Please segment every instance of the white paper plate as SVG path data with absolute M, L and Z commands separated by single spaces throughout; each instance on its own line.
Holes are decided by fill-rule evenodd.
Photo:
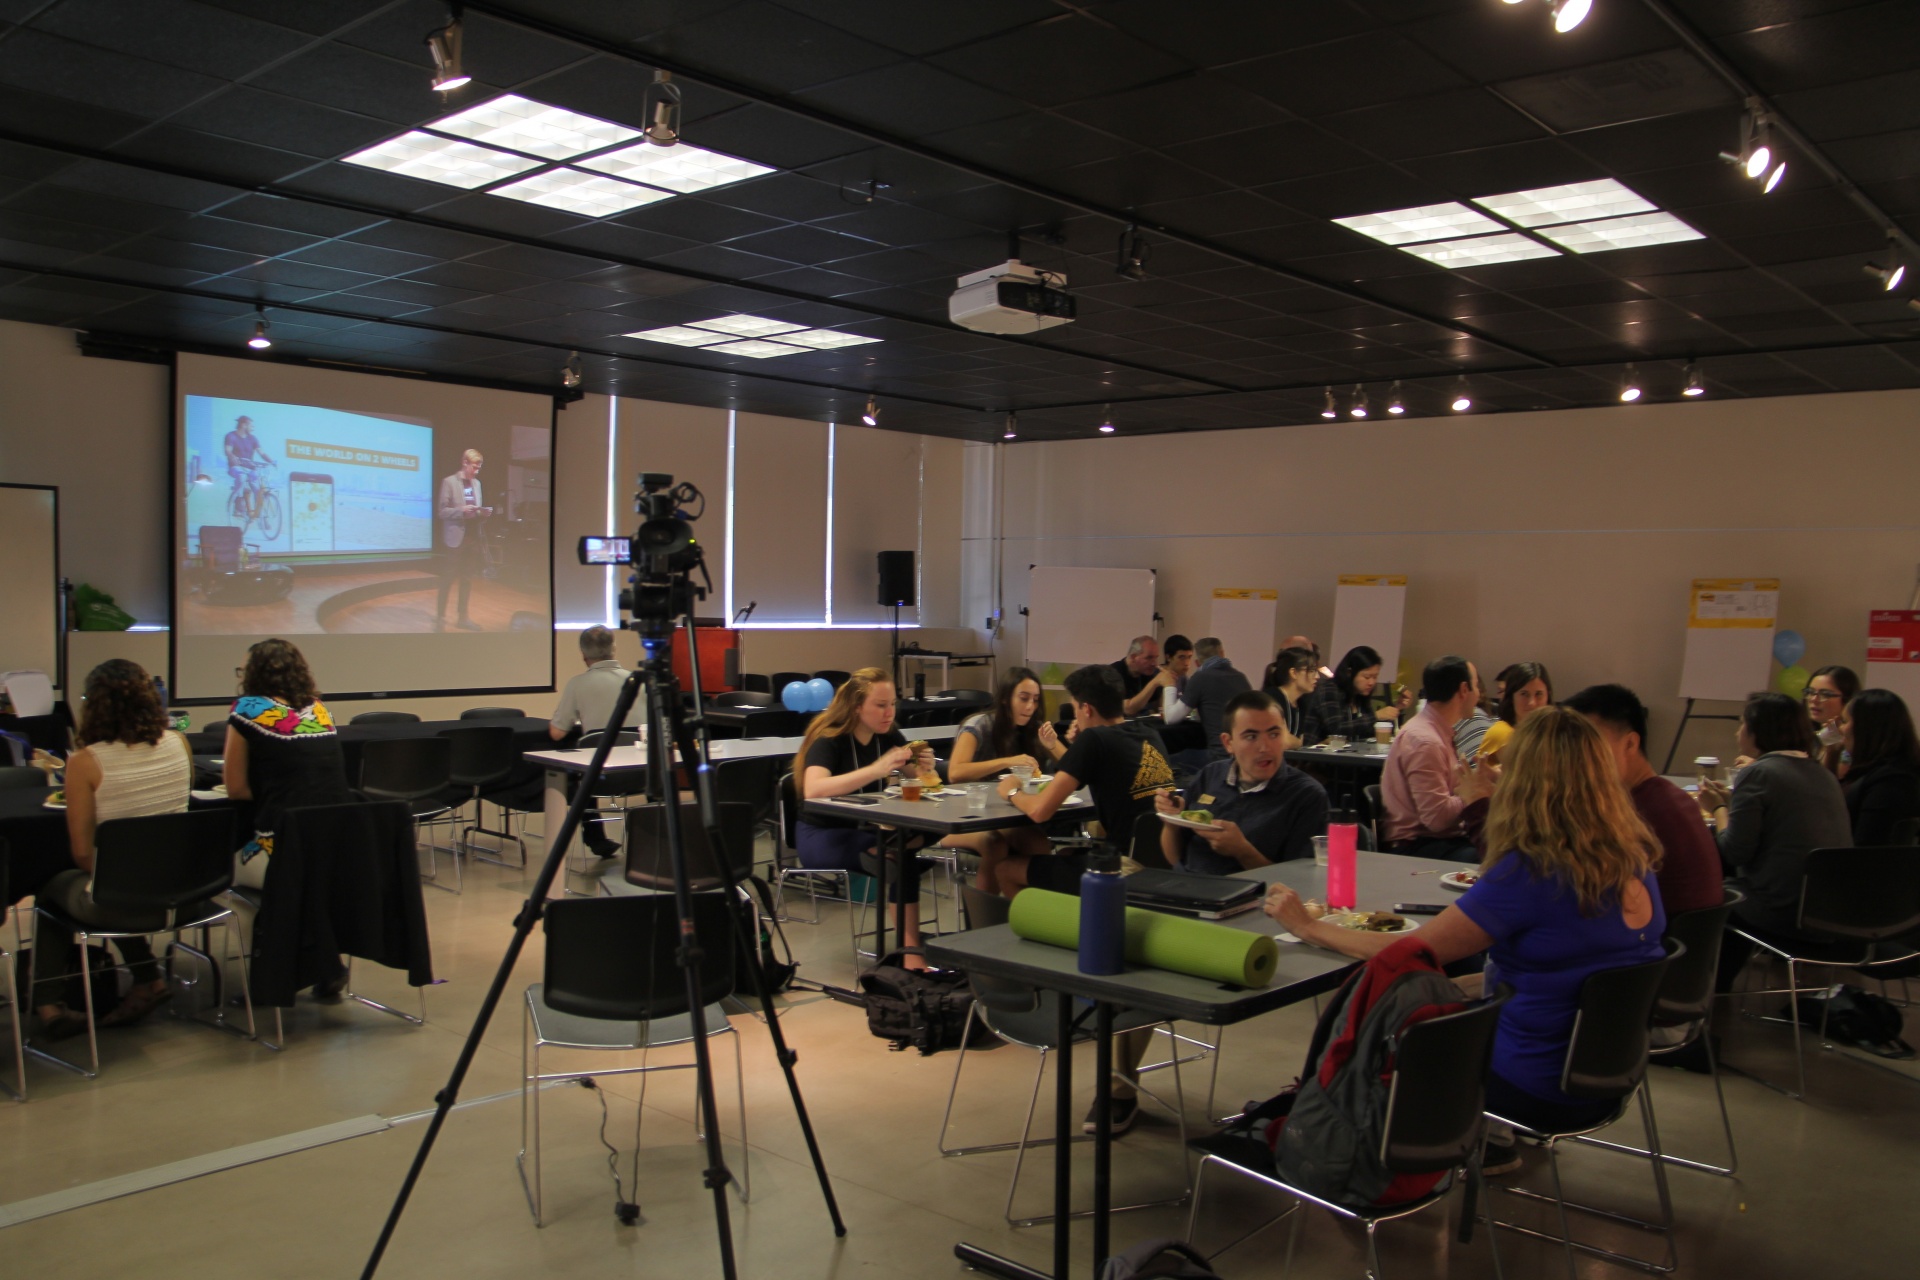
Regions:
M 1347 921 L 1363 921 L 1369 913 L 1353 912 L 1331 912 L 1322 919 L 1340 927 L 1359 931 L 1356 925 Z M 1400 929 L 1380 930 L 1363 930 L 1367 932 L 1393 934 L 1410 932 L 1419 927 L 1417 920 L 1403 917 L 1403 925 Z
M 1479 875 L 1478 870 L 1461 870 L 1444 873 L 1439 878 L 1439 883 L 1447 889 L 1457 892 L 1463 892 L 1472 887 Z
M 1191 830 L 1215 832 L 1222 830 L 1221 826 L 1217 823 L 1207 824 L 1197 823 L 1186 819 L 1176 814 L 1156 813 L 1161 821 L 1166 824 Z

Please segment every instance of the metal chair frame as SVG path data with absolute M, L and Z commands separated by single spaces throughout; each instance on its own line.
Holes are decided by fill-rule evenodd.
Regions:
M 11 1085 L 0 1079 L 0 1089 L 4 1089 L 22 1104 L 27 1100 L 26 1053 L 22 1028 L 22 1012 L 13 951 L 8 950 L 0 937 L 0 983 L 3 983 L 10 1023 L 10 1041 L 13 1053 L 15 1082 Z M 9 888 L 8 847 L 6 841 L 0 839 L 0 924 L 12 921 L 15 950 L 20 946 L 19 921 L 13 907 Z

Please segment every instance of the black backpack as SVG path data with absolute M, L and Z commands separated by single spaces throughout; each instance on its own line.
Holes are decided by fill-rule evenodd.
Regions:
M 1188 1244 L 1172 1237 L 1149 1240 L 1107 1258 L 1098 1280 L 1220 1280 L 1205 1256 Z
M 918 947 L 888 953 L 878 965 L 860 976 L 870 1033 L 889 1042 L 891 1050 L 900 1051 L 911 1045 L 923 1056 L 960 1046 L 974 997 L 962 972 L 935 969 L 909 970 L 900 962 L 906 954 L 920 954 Z
M 736 899 L 735 905 L 739 926 L 737 937 L 737 965 L 742 966 L 736 982 L 737 994 L 746 999 L 754 998 L 755 989 L 747 969 L 756 966 L 760 969 L 768 995 L 779 994 L 791 986 L 798 968 L 774 910 L 770 891 L 764 880 L 757 876 L 749 876 L 741 885 L 756 896 L 761 904 L 757 937 L 755 933 L 755 912 L 750 904 Z M 786 951 L 786 961 L 778 959 L 773 943 L 773 931 L 780 932 L 781 948 Z
M 1795 1003 L 1798 1019 L 1804 1027 L 1819 1031 L 1824 1013 L 1826 1034 L 1830 1040 L 1860 1048 L 1885 1058 L 1908 1059 L 1915 1057 L 1915 1050 L 1902 1037 L 1904 1018 L 1901 1008 L 1883 997 L 1849 985 L 1836 985 L 1824 996 L 1800 996 Z

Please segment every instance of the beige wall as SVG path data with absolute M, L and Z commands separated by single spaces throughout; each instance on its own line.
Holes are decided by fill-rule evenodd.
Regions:
M 1598 680 L 1627 682 L 1655 709 L 1654 742 L 1663 755 L 1682 706 L 1677 695 L 1690 578 L 1775 575 L 1783 579 L 1781 625 L 1807 637 L 1805 664 L 1864 665 L 1867 611 L 1908 605 L 1920 556 L 1920 392 L 1900 391 L 1111 439 L 1001 446 L 1003 508 L 996 513 L 983 493 L 996 483 L 984 456 L 970 457 L 966 569 L 970 612 L 989 606 L 994 519 L 1003 520 L 1004 653 L 1020 653 L 1028 564 L 1155 568 L 1163 632 L 1206 633 L 1213 587 L 1276 587 L 1280 594 L 1278 630 L 1330 642 L 1335 577 L 1342 573 L 1404 573 L 1410 577 L 1402 668 L 1412 674 L 1439 652 L 1460 651 L 1489 671 L 1521 658 L 1546 662 L 1561 695 Z M 1683 747 L 1717 745 L 1727 725 L 1693 729 Z M 1270 655 L 1235 655 L 1237 665 L 1257 672 Z

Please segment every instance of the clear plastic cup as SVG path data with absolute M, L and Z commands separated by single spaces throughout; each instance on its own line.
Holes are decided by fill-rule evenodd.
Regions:
M 965 797 L 966 807 L 969 812 L 980 813 L 986 810 L 989 798 L 995 793 L 995 784 L 988 782 L 970 784 L 965 789 Z
M 1020 780 L 1023 785 L 1035 775 L 1035 767 L 1030 765 L 1016 765 L 1010 767 L 1011 774 Z
M 1319 867 L 1327 867 L 1329 862 L 1328 843 L 1328 837 L 1324 834 L 1311 837 L 1313 849 L 1313 860 L 1315 865 Z

